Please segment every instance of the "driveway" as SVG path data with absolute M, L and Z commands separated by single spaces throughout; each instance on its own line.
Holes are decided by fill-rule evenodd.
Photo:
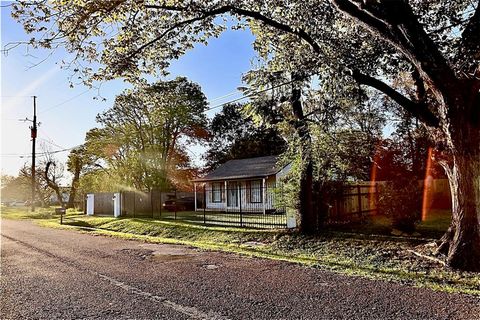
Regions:
M 0 314 L 2 319 L 368 319 L 480 319 L 480 299 L 472 296 L 443 293 L 386 282 L 346 276 L 284 262 L 266 260 L 223 253 L 202 251 L 182 246 L 150 244 L 72 231 L 42 228 L 29 221 L 2 220 L 1 233 L 1 288 Z

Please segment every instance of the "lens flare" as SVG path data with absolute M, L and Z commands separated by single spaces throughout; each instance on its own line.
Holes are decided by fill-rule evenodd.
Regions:
M 431 176 L 432 159 L 432 155 L 433 149 L 429 146 L 426 165 L 424 184 L 423 182 L 423 187 L 422 210 L 422 221 L 426 221 L 427 218 L 430 205 L 429 206 L 431 199 L 431 190 L 433 179 L 432 174 Z
M 372 210 L 376 208 L 377 208 L 377 198 L 376 196 L 377 192 L 376 188 L 377 172 L 377 163 L 379 162 L 380 158 L 380 142 L 376 143 L 374 158 L 372 163 L 370 177 L 370 185 L 368 193 L 368 197 L 369 209 Z
M 376 187 L 376 183 L 377 171 L 376 160 L 372 165 L 370 179 L 370 185 L 368 193 L 369 195 L 369 209 L 373 209 L 376 208 L 376 191 L 377 193 Z M 374 158 L 378 158 L 377 153 Z

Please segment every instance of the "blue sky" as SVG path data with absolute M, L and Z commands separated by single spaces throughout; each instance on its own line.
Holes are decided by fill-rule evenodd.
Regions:
M 86 131 L 96 126 L 95 115 L 111 107 L 115 96 L 130 85 L 120 79 L 103 83 L 101 87 L 100 95 L 106 98 L 106 102 L 92 99 L 97 95 L 97 91 L 80 85 L 70 88 L 68 78 L 71 72 L 61 69 L 56 63 L 69 56 L 62 50 L 58 50 L 46 60 L 39 63 L 48 56 L 49 51 L 28 49 L 23 45 L 1 55 L 0 59 L 1 77 L 1 174 L 16 175 L 25 162 L 30 164 L 31 143 L 29 127 L 31 123 L 17 120 L 27 118 L 32 119 L 33 105 L 32 95 L 37 95 L 37 116 L 40 123 L 37 142 L 37 151 L 41 153 L 43 146 L 53 151 L 69 148 L 83 143 Z M 185 76 L 191 80 L 200 84 L 208 100 L 214 100 L 212 106 L 240 96 L 239 94 L 220 100 L 216 99 L 232 92 L 241 85 L 241 75 L 250 69 L 254 53 L 251 44 L 255 38 L 249 31 L 234 31 L 228 30 L 221 37 L 211 40 L 208 46 L 198 45 L 179 60 L 172 62 L 169 79 L 178 76 Z M 1 8 L 1 42 L 2 50 L 7 43 L 29 39 L 29 35 L 25 34 L 22 27 L 11 18 L 9 8 Z M 191 148 L 192 156 L 198 160 L 203 150 L 199 146 Z M 57 161 L 65 162 L 68 151 L 55 154 Z

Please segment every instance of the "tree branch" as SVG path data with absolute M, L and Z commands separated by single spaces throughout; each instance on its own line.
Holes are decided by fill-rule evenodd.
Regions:
M 419 103 L 423 103 L 426 101 L 427 95 L 426 97 L 426 92 L 423 80 L 420 75 L 420 74 L 416 68 L 415 68 L 411 75 L 415 85 L 416 89 L 415 96 L 416 94 L 416 99 Z
M 55 165 L 54 162 L 50 161 L 48 161 L 45 168 L 44 177 L 46 182 L 48 186 L 49 187 L 54 190 L 57 196 L 58 200 L 62 206 L 63 207 L 64 207 L 64 203 L 62 195 L 60 191 L 60 188 L 57 183 L 51 180 L 48 175 L 50 166 L 53 165 Z
M 366 3 L 362 6 L 358 6 L 348 0 L 331 0 L 340 11 L 357 20 L 372 32 L 377 34 L 382 38 L 386 40 L 404 54 L 407 59 L 418 69 L 422 78 L 436 96 L 437 101 L 449 103 L 454 102 L 445 100 L 454 97 L 459 86 L 461 86 L 453 70 L 434 42 L 427 34 L 415 15 L 411 7 L 407 1 L 399 0 L 392 0 L 379 2 L 373 1 Z
M 379 80 L 367 75 L 363 74 L 357 70 L 352 70 L 352 77 L 360 84 L 366 85 L 374 88 L 384 93 L 414 116 L 426 124 L 433 127 L 439 127 L 439 119 L 427 108 L 426 104 L 422 103 L 417 103 L 407 98 L 403 95 L 385 83 Z
M 144 7 L 148 9 L 164 10 L 173 11 L 177 11 L 181 12 L 186 10 L 186 8 L 184 7 L 169 5 L 155 5 L 145 4 Z
M 332 0 L 333 4 L 337 7 L 338 10 L 347 14 L 353 18 L 359 21 L 370 29 L 374 29 L 388 39 L 392 40 L 392 34 L 389 32 L 388 27 L 383 21 L 372 15 L 363 10 L 359 7 L 348 0 Z
M 274 20 L 258 12 L 239 8 L 231 7 L 229 11 L 233 13 L 252 18 L 260 21 L 270 26 L 280 30 L 297 36 L 307 42 L 312 48 L 316 53 L 321 53 L 321 49 L 317 42 L 306 32 L 302 29 L 294 29 L 290 26 Z
M 229 5 L 227 5 L 212 9 L 203 10 L 203 15 L 198 17 L 193 18 L 171 27 L 165 31 L 168 33 L 181 25 L 206 19 L 207 18 L 227 13 L 237 14 L 238 15 L 251 18 L 262 22 L 269 26 L 277 29 L 297 36 L 308 43 L 316 53 L 321 53 L 321 48 L 312 37 L 312 36 L 302 29 L 293 28 L 286 24 L 277 21 L 260 13 L 260 12 L 244 9 Z M 173 11 L 184 11 L 187 9 L 178 6 L 158 5 L 149 5 L 145 8 Z M 150 45 L 160 40 L 164 35 L 164 34 L 156 38 L 139 48 L 141 50 Z
M 133 51 L 125 57 L 126 61 L 134 57 L 150 46 L 159 41 L 163 38 L 169 33 L 178 28 L 184 25 L 187 25 L 207 18 L 207 16 L 200 16 L 202 17 L 197 17 L 190 19 L 182 21 L 181 21 L 170 27 L 163 32 L 161 34 L 150 41 L 142 45 Z
M 463 53 L 475 58 L 480 59 L 480 1 L 477 2 L 477 6 L 473 15 L 469 20 L 463 32 L 462 31 L 461 41 L 463 49 Z

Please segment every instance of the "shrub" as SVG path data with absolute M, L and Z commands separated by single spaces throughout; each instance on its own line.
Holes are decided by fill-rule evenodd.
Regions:
M 378 204 L 379 212 L 384 214 L 391 219 L 392 227 L 393 227 L 402 231 L 412 233 L 415 229 L 415 225 L 421 220 L 422 195 L 422 191 L 418 181 L 404 178 L 397 178 L 396 180 L 388 182 L 387 184 L 379 188 L 379 202 Z

